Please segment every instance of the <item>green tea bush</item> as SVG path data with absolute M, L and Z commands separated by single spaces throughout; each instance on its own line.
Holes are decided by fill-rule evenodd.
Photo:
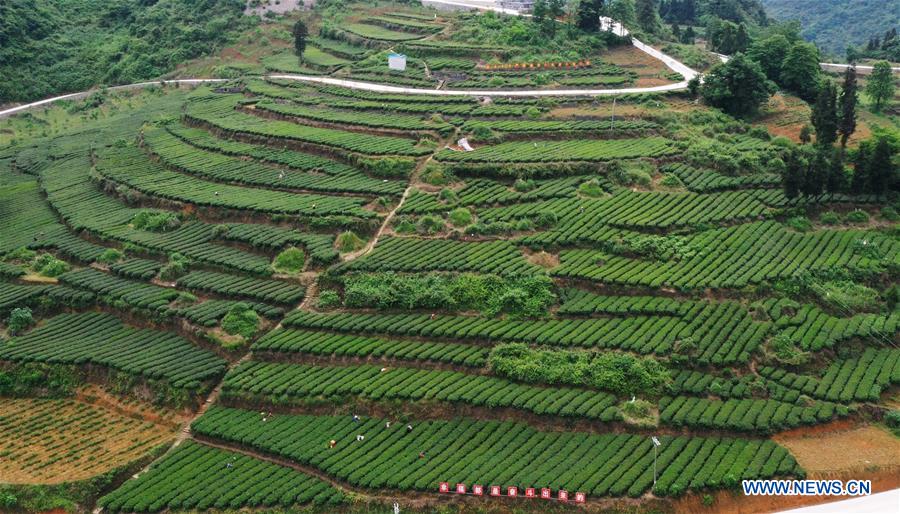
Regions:
M 549 384 L 585 385 L 612 392 L 619 395 L 635 394 L 650 395 L 660 394 L 671 378 L 665 367 L 653 358 L 648 357 L 642 358 L 619 352 L 597 352 L 562 350 L 556 349 L 551 350 L 533 349 L 523 343 L 512 343 L 495 346 L 490 355 L 489 364 L 492 370 L 499 375 L 528 382 L 539 382 Z
M 245 338 L 250 338 L 255 334 L 259 327 L 260 320 L 258 314 L 254 311 L 245 303 L 239 302 L 234 305 L 225 316 L 222 321 L 222 329 L 227 333 L 233 335 L 239 335 Z
M 457 227 L 464 227 L 471 224 L 473 218 L 470 210 L 465 208 L 457 208 L 450 213 L 449 218 L 452 224 Z
M 869 215 L 865 211 L 859 210 L 855 210 L 848 213 L 845 217 L 845 221 L 849 223 L 853 223 L 857 224 L 866 223 L 869 221 Z
M 339 251 L 344 253 L 356 251 L 362 249 L 365 245 L 365 241 L 358 236 L 352 231 L 346 231 L 340 234 L 339 234 L 335 241 L 335 246 Z
M 122 252 L 118 250 L 113 248 L 109 248 L 102 253 L 96 260 L 97 262 L 105 264 L 112 264 L 121 260 L 123 256 Z
M 38 256 L 32 263 L 32 269 L 41 275 L 48 277 L 57 277 L 70 270 L 70 266 L 66 262 L 55 258 L 53 255 L 44 253 Z
M 383 273 L 349 274 L 344 277 L 344 302 L 347 307 L 372 307 L 384 309 L 402 308 L 407 309 L 438 309 L 450 311 L 467 310 L 476 310 L 487 316 L 494 316 L 500 313 L 506 313 L 518 317 L 541 317 L 555 300 L 552 281 L 544 276 L 501 277 L 497 275 L 468 273 L 456 274 L 415 274 L 409 275 L 390 272 Z
M 154 232 L 165 232 L 173 230 L 177 228 L 181 225 L 181 220 L 176 214 L 168 212 L 164 212 L 142 211 L 136 215 L 132 220 L 132 225 L 138 229 Z
M 278 254 L 273 261 L 273 269 L 276 271 L 288 273 L 296 273 L 302 270 L 305 262 L 305 254 L 301 249 L 294 247 L 290 247 Z
M 8 328 L 11 335 L 15 335 L 23 331 L 33 325 L 34 321 L 31 309 L 27 307 L 23 307 L 19 308 L 13 308 L 7 321 Z

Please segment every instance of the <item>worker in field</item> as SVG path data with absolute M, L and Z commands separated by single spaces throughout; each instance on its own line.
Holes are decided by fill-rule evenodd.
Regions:
M 329 449 L 332 449 L 337 446 L 335 445 L 337 444 L 336 440 L 333 439 L 329 441 Z

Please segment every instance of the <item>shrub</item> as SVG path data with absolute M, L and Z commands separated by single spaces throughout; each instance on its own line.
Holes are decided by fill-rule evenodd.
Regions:
M 607 171 L 610 179 L 622 186 L 632 186 L 637 185 L 645 187 L 649 187 L 652 182 L 651 174 L 644 165 L 630 165 L 627 167 L 615 160 L 609 167 Z
M 365 241 L 358 236 L 352 231 L 345 231 L 336 237 L 335 246 L 341 252 L 346 253 L 361 250 L 365 245 Z
M 407 309 L 476 310 L 487 316 L 494 316 L 502 312 L 518 317 L 535 317 L 544 315 L 548 307 L 555 301 L 552 280 L 544 276 L 502 277 L 497 275 L 468 273 L 458 274 L 410 274 L 382 273 L 350 274 L 344 277 L 344 302 L 347 307 L 372 307 L 384 309 L 400 308 Z
M 330 309 L 341 305 L 341 300 L 340 296 L 337 291 L 333 290 L 325 290 L 320 293 L 318 297 L 317 303 L 317 307 L 321 309 Z
M 435 234 L 440 232 L 445 229 L 445 225 L 442 219 L 436 216 L 429 215 L 421 217 L 416 228 L 420 233 L 427 234 Z
M 404 217 L 399 219 L 395 223 L 394 228 L 395 232 L 400 233 L 414 233 L 416 229 L 415 224 L 408 218 Z
M 102 253 L 96 260 L 97 262 L 105 264 L 112 264 L 118 261 L 123 258 L 123 253 L 118 250 L 113 248 L 109 248 Z
M 454 203 L 458 201 L 457 193 L 453 190 L 448 188 L 443 188 L 439 194 L 439 199 L 446 203 Z
M 550 211 L 542 211 L 538 212 L 534 220 L 535 225 L 540 228 L 548 228 L 554 226 L 558 221 L 558 217 L 554 212 Z
M 253 336 L 258 329 L 260 320 L 256 312 L 249 308 L 247 304 L 240 302 L 234 305 L 224 317 L 221 324 L 224 331 L 231 335 L 239 335 L 245 338 L 249 338 Z
M 495 346 L 489 357 L 489 364 L 492 370 L 499 375 L 528 382 L 538 382 L 553 384 L 585 385 L 609 391 L 619 395 L 632 394 L 659 394 L 670 380 L 669 374 L 665 367 L 654 359 L 649 357 L 643 358 L 620 352 L 600 352 L 532 349 L 525 343 L 510 343 Z
M 472 133 L 478 141 L 479 140 L 484 141 L 493 138 L 493 133 L 488 126 L 479 124 L 473 127 Z
M 900 410 L 891 410 L 884 415 L 884 420 L 887 425 L 894 428 L 900 428 Z
M 864 211 L 858 209 L 848 213 L 845 217 L 845 221 L 849 223 L 867 223 L 869 220 L 869 215 Z
M 472 220 L 472 215 L 471 211 L 465 208 L 457 208 L 450 213 L 449 218 L 452 224 L 457 227 L 463 227 L 471 224 Z
M 801 216 L 797 216 L 790 218 L 786 221 L 786 225 L 791 228 L 799 232 L 806 232 L 812 230 L 812 225 L 809 219 L 805 217 Z
M 672 188 L 678 188 L 684 186 L 683 182 L 675 175 L 670 173 L 666 173 L 668 174 L 664 174 L 663 178 L 660 182 L 661 186 Z
M 172 280 L 184 274 L 190 265 L 190 260 L 181 254 L 179 253 L 174 253 L 169 256 L 168 262 L 161 268 L 160 277 L 165 280 Z
M 601 186 L 599 180 L 595 179 L 591 179 L 583 183 L 579 186 L 578 191 L 581 194 L 592 198 L 596 198 L 602 196 L 605 192 Z
M 57 277 L 70 269 L 70 266 L 64 261 L 57 259 L 50 254 L 45 253 L 38 256 L 32 264 L 32 269 L 41 275 L 48 277 Z
M 839 309 L 848 309 L 855 312 L 876 312 L 880 310 L 879 293 L 875 290 L 848 280 L 835 280 L 813 285 L 813 290 L 821 300 Z
M 424 167 L 421 177 L 422 181 L 430 185 L 439 186 L 451 183 L 455 177 L 441 166 L 435 163 L 429 163 Z
M 296 273 L 302 270 L 305 262 L 305 253 L 297 247 L 290 247 L 278 254 L 273 261 L 273 269 L 280 272 L 291 273 Z
M 807 363 L 810 353 L 801 351 L 787 335 L 783 334 L 779 334 L 772 339 L 769 344 L 769 349 L 773 358 L 777 361 L 783 364 L 798 366 Z
M 537 184 L 534 180 L 530 179 L 525 179 L 519 178 L 514 182 L 513 187 L 517 192 L 525 192 L 530 191 L 536 188 Z
M 132 221 L 133 228 L 155 232 L 164 232 L 176 229 L 181 225 L 181 220 L 176 213 L 165 212 L 143 211 L 135 215 Z
M 31 309 L 27 307 L 23 307 L 19 308 L 14 308 L 11 312 L 7 324 L 11 335 L 16 335 L 34 324 L 34 321 Z
M 541 113 L 540 109 L 534 106 L 532 106 L 527 109 L 526 108 L 525 114 L 528 118 L 532 118 L 532 119 L 540 117 Z
M 653 404 L 648 401 L 641 399 L 637 399 L 634 401 L 630 401 L 624 402 L 621 406 L 621 411 L 630 418 L 636 419 L 647 418 L 652 415 Z
M 379 178 L 408 178 L 415 167 L 416 163 L 413 158 L 403 157 L 381 157 L 376 159 L 364 158 L 359 160 L 360 166 Z
M 890 206 L 884 206 L 880 211 L 880 217 L 887 221 L 896 222 L 900 221 L 900 214 L 898 214 L 897 210 Z
M 840 218 L 838 214 L 833 211 L 828 211 L 820 215 L 820 222 L 827 225 L 836 225 L 840 222 Z

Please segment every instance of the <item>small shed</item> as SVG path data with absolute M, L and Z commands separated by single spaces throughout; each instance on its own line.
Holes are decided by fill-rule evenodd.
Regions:
M 406 67 L 406 62 L 407 58 L 406 55 L 397 53 L 390 53 L 388 56 L 388 66 L 390 70 L 405 71 Z

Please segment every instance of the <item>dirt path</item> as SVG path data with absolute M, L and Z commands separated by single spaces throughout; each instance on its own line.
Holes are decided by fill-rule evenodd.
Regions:
M 389 226 L 397 211 L 401 209 L 404 203 L 410 194 L 420 173 L 428 163 L 432 161 L 437 152 L 446 146 L 448 142 L 455 138 L 455 134 L 448 139 L 439 141 L 438 146 L 434 152 L 426 159 L 419 163 L 410 175 L 409 182 L 402 195 L 399 202 L 387 215 L 376 233 L 362 249 L 356 252 L 346 254 L 342 259 L 345 262 L 354 260 L 367 254 L 373 249 L 384 232 Z
M 183 442 L 191 436 L 190 431 L 190 427 L 193 422 L 201 417 L 218 398 L 224 383 L 224 374 L 223 379 L 218 383 L 210 393 L 207 398 L 194 415 L 185 421 L 181 426 L 179 433 L 168 450 L 155 460 L 148 464 L 131 478 L 136 478 L 143 474 L 156 462 L 162 459 L 176 448 Z M 226 374 L 234 368 L 250 359 L 252 353 L 248 352 L 238 360 L 229 365 L 225 373 Z M 103 511 L 99 508 L 92 511 L 96 514 Z

